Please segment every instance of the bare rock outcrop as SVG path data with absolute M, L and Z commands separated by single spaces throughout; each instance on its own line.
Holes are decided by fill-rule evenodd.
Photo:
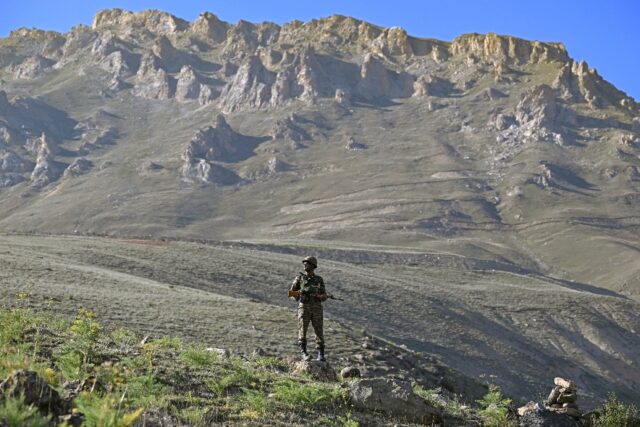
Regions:
M 465 34 L 458 37 L 451 44 L 450 51 L 453 56 L 474 57 L 484 62 L 491 63 L 498 61 L 518 64 L 552 62 L 556 61 L 561 62 L 566 62 L 569 58 L 565 48 L 561 43 L 546 43 L 521 39 L 515 37 L 498 35 L 494 33 L 478 34 Z
M 259 108 L 267 106 L 270 102 L 272 94 L 271 87 L 275 80 L 275 74 L 265 68 L 258 56 L 249 56 L 242 64 L 232 80 L 228 85 L 224 87 L 220 96 L 219 105 L 224 112 L 231 112 L 251 108 Z
M 361 66 L 361 78 L 356 87 L 356 93 L 364 99 L 372 101 L 383 99 L 409 97 L 413 94 L 414 77 L 407 73 L 403 72 L 398 73 L 394 71 L 387 69 L 382 61 L 372 54 L 367 54 Z
M 177 100 L 182 101 L 190 100 L 199 98 L 202 84 L 200 83 L 196 74 L 190 65 L 184 65 L 180 71 L 179 75 L 177 77 L 177 82 L 175 96 Z
M 555 93 L 551 87 L 544 85 L 539 85 L 524 93 L 516 107 L 515 118 L 520 125 L 531 125 L 531 127 L 539 129 L 554 129 L 558 118 L 559 107 L 555 99 Z
M 28 58 L 18 65 L 14 70 L 14 77 L 17 79 L 31 79 L 39 77 L 46 71 L 52 68 L 56 61 L 51 60 L 40 55 L 35 55 Z
M 10 187 L 19 183 L 25 181 L 23 173 L 30 172 L 34 167 L 34 163 L 29 160 L 23 158 L 12 152 L 4 152 L 0 154 L 0 188 Z
M 189 27 L 189 23 L 168 13 L 157 10 L 146 10 L 136 13 L 116 8 L 112 9 L 98 11 L 93 20 L 92 26 L 93 30 L 101 31 L 116 28 L 145 29 L 155 34 L 173 34 L 177 32 L 186 31 Z
M 163 35 L 155 40 L 152 47 L 152 53 L 157 57 L 162 68 L 173 72 L 179 69 L 183 56 L 181 52 L 173 46 L 169 38 Z
M 44 134 L 37 142 L 37 154 L 36 163 L 30 177 L 32 186 L 39 188 L 43 187 L 59 178 L 63 170 L 63 166 L 59 163 L 55 161 L 51 147 Z
M 445 97 L 451 94 L 454 89 L 452 83 L 442 78 L 431 75 L 422 75 L 417 78 L 413 84 L 413 91 L 412 96 L 416 97 L 427 96 Z
M 209 126 L 199 130 L 189 144 L 184 157 L 201 158 L 210 161 L 218 160 L 221 161 L 233 161 L 239 154 L 240 148 L 237 142 L 243 137 L 234 131 L 227 123 L 223 115 L 217 115 L 215 126 Z
M 90 46 L 96 40 L 97 34 L 89 26 L 83 25 L 76 25 L 66 35 L 66 39 L 64 44 L 61 48 L 62 54 L 62 59 L 59 64 L 61 63 L 65 63 L 72 57 Z
M 311 360 L 309 361 L 301 361 L 296 363 L 293 368 L 292 373 L 300 375 L 307 375 L 318 381 L 327 382 L 333 382 L 337 381 L 337 375 L 335 371 L 328 362 L 324 362 Z
M 183 155 L 182 179 L 187 182 L 213 183 L 223 185 L 232 185 L 237 183 L 240 179 L 234 172 L 222 166 L 219 162 L 232 162 L 243 158 L 252 147 L 247 146 L 246 137 L 235 132 L 226 122 L 223 115 L 218 115 L 215 126 L 209 126 L 199 130 L 189 143 Z
M 363 410 L 373 410 L 404 417 L 411 421 L 429 425 L 441 418 L 440 411 L 435 407 L 430 405 L 423 399 L 416 395 L 408 382 L 384 378 L 365 378 L 348 382 L 351 403 L 357 408 Z
M 278 73 L 272 88 L 272 94 L 270 102 L 272 106 L 280 105 L 284 102 L 289 99 L 295 98 L 310 102 L 313 101 L 324 92 L 322 85 L 327 81 L 327 77 L 316 57 L 314 49 L 310 47 L 305 47 L 295 54 L 292 64 L 284 70 Z
M 413 49 L 407 33 L 403 28 L 397 27 L 385 28 L 380 35 L 372 42 L 371 47 L 372 51 L 386 56 L 411 55 L 413 54 Z
M 310 135 L 308 133 L 302 126 L 303 122 L 298 115 L 292 114 L 283 119 L 279 119 L 275 122 L 270 131 L 269 134 L 273 140 L 282 139 L 298 144 L 303 141 L 311 139 Z
M 12 152 L 4 152 L 0 154 L 0 173 L 18 173 L 20 174 L 32 171 L 35 164 L 31 161 L 23 158 Z
M 81 175 L 85 173 L 90 170 L 93 166 L 93 162 L 83 157 L 79 157 L 74 160 L 65 170 L 62 177 L 76 177 Z
M 222 54 L 224 58 L 231 59 L 241 59 L 250 56 L 256 55 L 256 49 L 260 46 L 269 46 L 277 41 L 280 31 L 280 27 L 274 23 L 266 22 L 258 24 L 254 24 L 241 19 L 236 25 L 229 28 L 227 32 L 227 36 L 224 48 Z
M 601 77 L 595 69 L 589 67 L 585 60 L 578 63 L 571 60 L 566 63 L 561 69 L 553 82 L 553 86 L 559 93 L 560 97 L 568 101 L 586 102 L 593 108 L 599 108 L 611 105 L 628 110 L 632 112 L 637 112 L 640 108 L 637 103 L 623 92 L 617 89 Z
M 136 75 L 136 82 L 133 91 L 133 95 L 151 99 L 168 99 L 173 96 L 175 89 L 175 84 L 173 78 L 167 74 L 167 72 L 159 66 L 157 57 L 153 54 L 145 54 L 142 59 L 140 67 Z
M 215 15 L 209 12 L 203 12 L 191 25 L 191 32 L 206 40 L 216 43 L 221 43 L 226 40 L 230 25 L 227 23 L 222 21 Z
M 514 127 L 510 115 L 497 116 L 493 123 L 498 130 L 504 129 L 498 135 L 497 140 L 507 147 L 513 147 L 536 141 L 549 141 L 561 145 L 567 145 L 562 126 L 575 124 L 575 113 L 557 101 L 555 92 L 550 86 L 542 84 L 534 87 L 523 94 L 515 109 L 513 116 L 516 122 Z
M 106 31 L 95 38 L 91 47 L 91 54 L 94 62 L 103 69 L 118 78 L 125 78 L 134 74 L 138 66 L 136 56 L 128 50 L 127 45 L 110 31 Z

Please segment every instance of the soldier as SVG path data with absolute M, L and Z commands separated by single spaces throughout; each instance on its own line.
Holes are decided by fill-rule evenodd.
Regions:
M 310 356 L 307 351 L 307 330 L 310 321 L 312 323 L 316 338 L 316 345 L 318 352 L 317 361 L 325 361 L 323 329 L 323 309 L 322 304 L 328 297 L 322 277 L 315 275 L 314 271 L 317 267 L 317 259 L 311 255 L 302 260 L 304 267 L 305 273 L 300 273 L 294 280 L 290 290 L 301 292 L 301 296 L 294 298 L 299 302 L 297 311 L 298 325 L 298 342 L 302 356 L 305 361 L 310 360 Z

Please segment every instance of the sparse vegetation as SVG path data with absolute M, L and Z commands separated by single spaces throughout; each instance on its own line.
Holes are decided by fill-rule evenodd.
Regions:
M 637 407 L 631 404 L 627 405 L 619 401 L 615 393 L 611 393 L 600 409 L 594 421 L 594 427 L 640 427 L 640 416 Z
M 509 418 L 509 407 L 511 403 L 511 400 L 503 395 L 501 389 L 495 385 L 490 385 L 488 393 L 480 400 L 478 402 L 481 408 L 481 409 L 478 413 L 487 427 L 515 427 L 518 423 L 514 420 Z

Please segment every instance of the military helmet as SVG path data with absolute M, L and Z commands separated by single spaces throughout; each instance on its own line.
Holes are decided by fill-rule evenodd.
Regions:
M 317 260 L 314 256 L 306 256 L 302 261 L 303 263 L 307 262 L 311 264 L 315 268 L 317 268 L 318 265 Z

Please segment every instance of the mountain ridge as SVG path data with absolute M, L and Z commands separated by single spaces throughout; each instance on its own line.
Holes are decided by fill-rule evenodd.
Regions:
M 440 352 L 471 372 L 457 350 L 473 351 L 484 370 L 498 366 L 492 355 L 509 355 L 537 382 L 545 365 L 561 369 L 567 360 L 580 359 L 571 366 L 593 394 L 624 376 L 626 396 L 637 394 L 638 378 L 628 376 L 635 353 L 623 343 L 637 329 L 631 314 L 640 298 L 640 216 L 640 120 L 637 102 L 609 83 L 586 63 L 573 61 L 560 43 L 531 42 L 507 36 L 467 34 L 448 42 L 410 37 L 404 30 L 383 28 L 352 18 L 336 16 L 307 22 L 227 24 L 207 12 L 191 23 L 158 11 L 134 13 L 115 10 L 98 13 L 93 26 L 78 26 L 63 35 L 23 29 L 0 41 L 0 226 L 5 231 L 200 241 L 253 242 L 266 245 L 264 271 L 274 271 L 270 263 L 284 262 L 282 244 L 319 251 L 344 279 L 344 287 L 374 283 L 379 295 L 394 295 L 405 304 L 386 307 L 374 294 L 359 297 L 384 314 L 398 316 L 379 328 L 390 337 L 420 351 Z M 425 311 L 418 301 L 402 299 L 421 274 L 430 278 L 417 291 L 433 308 Z M 109 266 L 145 269 L 111 254 L 99 260 Z M 424 325 L 424 331 L 406 332 L 413 316 Z M 457 335 L 428 330 L 427 319 Z M 355 322 L 367 317 L 351 317 L 352 307 L 335 311 Z M 533 328 L 527 313 L 534 313 L 545 329 Z M 515 384 L 516 371 L 510 371 L 504 385 Z M 162 260 L 181 259 L 185 255 L 178 250 Z M 501 270 L 522 272 L 522 276 L 503 276 Z M 564 313 L 571 313 L 572 322 L 563 322 Z M 569 356 L 559 350 L 565 346 L 573 349 Z M 146 254 L 135 254 L 144 266 Z M 588 334 L 590 345 L 579 340 Z

